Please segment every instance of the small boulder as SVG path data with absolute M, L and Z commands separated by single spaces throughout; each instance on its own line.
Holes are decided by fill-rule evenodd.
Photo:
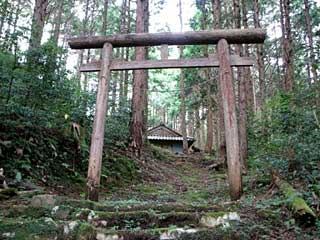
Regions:
M 57 201 L 56 196 L 57 195 L 44 194 L 43 195 L 39 195 L 33 196 L 32 200 L 31 201 L 31 205 L 34 207 L 53 207 L 55 206 Z
M 202 217 L 200 222 L 202 226 L 210 228 L 213 228 L 221 225 L 224 227 L 228 227 L 230 226 L 230 222 L 235 221 L 240 221 L 240 217 L 237 212 L 233 212 L 229 213 L 210 213 Z

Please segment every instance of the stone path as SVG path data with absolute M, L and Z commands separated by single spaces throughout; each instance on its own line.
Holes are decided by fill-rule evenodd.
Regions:
M 216 173 L 209 171 L 197 159 L 179 158 L 161 170 L 170 172 L 166 181 L 158 182 L 147 182 L 130 186 L 115 192 L 106 194 L 101 202 L 97 203 L 48 194 L 40 194 L 35 192 L 28 196 L 24 195 L 7 202 L 1 206 L 0 219 L 0 239 L 96 239 L 100 240 L 135 239 L 191 239 L 212 239 L 213 233 L 218 234 L 216 230 L 228 226 L 234 222 L 239 220 L 239 216 L 235 211 L 233 204 L 220 204 L 228 201 L 226 177 L 225 173 Z M 212 236 L 207 238 L 204 236 Z

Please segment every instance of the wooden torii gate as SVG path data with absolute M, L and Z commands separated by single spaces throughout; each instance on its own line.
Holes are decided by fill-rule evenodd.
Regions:
M 253 62 L 250 58 L 231 55 L 229 53 L 229 44 L 246 44 L 263 43 L 266 37 L 266 33 L 261 29 L 231 29 L 227 30 L 220 30 L 177 33 L 150 33 L 126 34 L 106 36 L 84 37 L 73 38 L 69 40 L 69 44 L 72 49 L 81 49 L 102 48 L 102 56 L 101 61 L 86 64 L 81 67 L 81 72 L 87 72 L 100 71 L 96 104 L 96 109 L 92 134 L 87 181 L 87 197 L 91 200 L 98 201 L 101 171 L 105 126 L 108 92 L 108 88 L 111 71 L 147 69 L 206 67 L 219 67 L 219 81 L 221 86 L 224 115 L 227 154 L 228 174 L 231 200 L 235 200 L 240 198 L 242 191 L 242 182 L 240 158 L 238 129 L 231 66 L 237 67 L 252 66 Z M 162 60 L 128 61 L 112 60 L 112 48 L 123 47 L 156 46 L 162 46 L 162 50 L 167 48 L 168 45 L 207 45 L 209 44 L 217 44 L 217 55 L 205 58 L 168 60 L 166 51 L 162 51 Z

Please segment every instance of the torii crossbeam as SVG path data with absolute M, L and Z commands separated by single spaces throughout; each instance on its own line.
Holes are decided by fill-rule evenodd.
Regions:
M 238 67 L 253 66 L 253 60 L 247 57 L 246 58 L 232 55 L 229 54 L 229 44 L 248 44 L 263 43 L 266 37 L 266 33 L 261 29 L 231 29 L 227 30 L 220 30 L 177 33 L 150 33 L 128 34 L 106 36 L 86 37 L 73 38 L 68 41 L 71 48 L 76 49 L 102 48 L 102 56 L 101 61 L 91 63 L 81 66 L 80 71 L 85 72 L 100 71 L 93 130 L 91 141 L 90 154 L 87 181 L 87 197 L 91 200 L 98 201 L 101 172 L 102 159 L 107 101 L 109 80 L 111 71 L 144 69 L 150 69 L 204 67 L 220 67 L 219 79 L 223 104 L 227 154 L 228 172 L 231 199 L 235 200 L 240 198 L 242 190 L 242 182 L 240 158 L 238 129 L 236 115 L 235 100 L 232 77 L 232 66 Z M 118 47 L 161 46 L 162 46 L 161 60 L 131 61 L 126 61 L 112 60 L 112 48 Z M 218 44 L 217 55 L 206 57 L 208 58 L 168 60 L 167 45 L 207 45 L 209 44 Z

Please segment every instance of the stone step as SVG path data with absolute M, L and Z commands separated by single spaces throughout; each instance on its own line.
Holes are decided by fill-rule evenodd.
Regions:
M 36 219 L 45 217 L 50 218 L 56 221 L 81 221 L 89 223 L 93 226 L 108 229 L 114 228 L 121 229 L 126 229 L 137 228 L 141 229 L 170 227 L 172 225 L 179 227 L 183 227 L 187 226 L 192 227 L 213 227 L 220 224 L 224 224 L 224 220 L 228 221 L 239 220 L 239 216 L 234 212 L 211 211 L 205 212 L 183 212 L 175 211 L 160 213 L 153 211 L 155 210 L 141 211 L 107 212 L 103 211 L 96 211 L 88 209 L 75 208 L 64 205 L 51 208 L 47 207 L 31 207 L 24 205 L 20 205 L 16 206 L 12 206 L 1 211 L 0 217 L 4 219 L 16 219 L 23 218 Z
M 142 230 L 138 228 L 123 230 L 109 230 L 93 227 L 93 226 L 81 221 L 55 221 L 51 218 L 40 218 L 35 220 L 22 220 L 0 221 L 0 239 L 67 239 L 94 240 L 92 239 L 101 240 L 152 240 L 197 239 L 201 240 L 224 239 L 234 239 L 231 231 L 225 231 L 225 228 L 221 226 L 214 228 L 179 228 L 175 227 L 165 228 L 154 228 Z
M 168 212 L 172 211 L 189 212 L 217 211 L 228 209 L 237 208 L 237 202 L 227 202 L 223 204 L 219 205 L 212 205 L 183 203 L 167 202 L 148 201 L 144 202 L 139 201 L 135 202 L 127 201 L 111 201 L 95 202 L 87 200 L 79 200 L 62 197 L 58 196 L 45 194 L 41 195 L 34 196 L 30 202 L 31 206 L 38 207 L 51 207 L 64 205 L 76 208 L 83 208 L 98 211 L 117 212 L 122 211 L 135 211 L 152 210 L 158 212 Z

